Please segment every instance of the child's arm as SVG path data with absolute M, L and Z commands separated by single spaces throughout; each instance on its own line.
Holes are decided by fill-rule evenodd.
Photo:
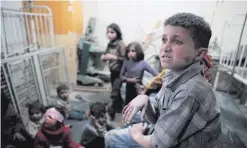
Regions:
M 158 116 L 156 112 L 152 106 L 149 100 L 148 103 L 145 114 L 145 116 L 148 120 L 150 122 L 153 124 L 155 124 L 157 122 L 158 118 Z
M 124 43 L 120 42 L 118 48 L 116 49 L 118 53 L 118 55 L 110 54 L 111 53 L 106 53 L 102 58 L 102 59 L 109 60 L 115 60 L 122 61 L 122 63 L 125 59 L 125 47 Z
M 171 103 L 169 109 L 162 114 L 160 116 L 158 120 L 155 125 L 154 131 L 150 137 L 152 145 L 154 146 L 163 147 L 171 147 L 175 145 L 180 140 L 182 140 L 187 137 L 179 137 L 183 131 L 184 128 L 192 117 L 198 108 L 199 104 L 194 97 L 192 97 L 188 96 L 188 94 L 186 90 L 184 91 L 180 91 L 176 96 L 176 97 L 171 100 Z M 198 123 L 198 125 L 194 125 L 199 128 L 190 128 L 190 129 L 189 133 L 192 134 L 199 130 L 199 129 L 204 127 L 206 125 L 206 121 L 202 118 L 198 116 L 196 120 Z
M 119 50 L 119 55 L 117 56 L 117 60 L 122 61 L 126 60 L 125 59 L 125 53 L 126 55 L 125 47 L 124 43 L 121 41 L 119 45 L 118 52 Z
M 126 66 L 127 62 L 126 60 L 123 64 L 123 65 L 120 72 L 120 79 L 123 81 L 127 81 L 127 77 L 125 76 L 126 70 Z
M 33 138 L 34 138 L 38 130 L 31 124 L 33 123 L 29 123 L 32 121 L 28 121 L 27 132 L 28 130 L 29 135 Z
M 155 112 L 152 108 L 151 104 L 149 103 L 149 99 L 147 95 L 141 94 L 134 98 L 128 105 L 124 107 L 123 112 L 123 122 L 129 124 L 133 118 L 140 109 L 142 109 L 141 119 L 145 118 L 144 117 L 144 115 L 146 115 L 150 121 L 155 122 L 156 122 L 156 117 L 157 117 Z
M 144 61 L 145 63 L 145 70 L 152 74 L 154 76 L 158 76 L 159 72 L 158 74 L 158 71 L 157 71 L 150 66 L 146 61 Z
M 34 139 L 34 148 L 46 148 L 44 147 L 48 146 L 45 141 L 46 140 L 47 140 L 44 136 L 40 131 L 38 131 Z

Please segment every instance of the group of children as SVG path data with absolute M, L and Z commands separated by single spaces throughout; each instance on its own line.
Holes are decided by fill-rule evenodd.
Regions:
M 121 113 L 123 106 L 128 104 L 131 100 L 137 96 L 138 92 L 136 86 L 138 85 L 142 85 L 142 80 L 144 71 L 150 72 L 153 76 L 158 76 L 158 71 L 152 68 L 144 59 L 144 54 L 141 43 L 136 42 L 132 42 L 126 46 L 125 45 L 122 40 L 122 35 L 120 27 L 117 24 L 113 23 L 107 27 L 107 36 L 109 40 L 105 54 L 101 56 L 102 61 L 109 61 L 109 67 L 111 74 L 111 83 L 112 87 L 111 96 L 111 106 L 107 109 L 112 121 L 114 120 L 116 112 Z M 121 96 L 120 89 L 123 82 L 126 82 L 126 96 L 124 104 Z
M 142 47 L 139 42 L 133 42 L 125 47 L 122 38 L 122 34 L 118 25 L 114 23 L 107 27 L 107 36 L 110 41 L 107 47 L 106 53 L 100 58 L 104 61 L 109 61 L 109 66 L 111 74 L 111 83 L 112 87 L 111 96 L 111 105 L 107 108 L 103 103 L 97 102 L 91 105 L 89 111 L 82 111 L 74 110 L 69 101 L 68 93 L 68 89 L 66 85 L 62 85 L 57 88 L 58 98 L 53 105 L 45 108 L 37 102 L 27 105 L 30 118 L 27 129 L 35 148 L 46 148 L 59 146 L 63 147 L 74 148 L 82 147 L 93 148 L 105 147 L 110 148 L 145 147 L 149 148 L 154 147 L 206 147 L 208 144 L 216 139 L 220 132 L 220 126 L 219 113 L 212 86 L 207 82 L 211 80 L 211 76 L 208 70 L 211 66 L 206 54 L 211 34 L 211 30 L 208 24 L 200 17 L 190 13 L 179 13 L 169 18 L 165 21 L 160 52 L 160 58 L 161 64 L 164 69 L 160 74 L 148 65 L 144 58 Z M 154 125 L 153 130 L 146 135 L 146 125 L 142 123 L 138 123 L 123 129 L 116 129 L 109 120 L 113 120 L 116 112 L 121 112 L 123 107 L 120 89 L 123 82 L 126 82 L 126 93 L 125 106 L 123 110 L 123 121 L 128 124 L 130 123 L 138 111 L 142 111 L 142 115 L 145 115 L 145 120 Z M 89 119 L 83 130 L 80 144 L 77 144 L 72 138 L 70 134 L 70 128 L 64 123 L 64 119 L 79 119 L 77 120 Z M 142 87 L 142 79 L 145 70 L 155 76 L 154 83 L 159 85 L 155 88 L 160 91 L 152 102 L 146 94 L 148 90 Z M 18 135 L 19 131 L 15 131 L 14 136 L 20 139 L 25 137 Z M 153 86 L 152 82 L 149 86 L 149 88 Z M 109 113 L 110 119 L 107 117 Z
M 71 104 L 69 98 L 69 88 L 64 84 L 62 84 L 57 87 L 57 97 L 54 101 L 50 101 L 50 105 L 44 107 L 38 100 L 30 103 L 26 104 L 28 110 L 29 120 L 25 128 L 20 117 L 15 111 L 10 99 L 2 92 L 1 96 L 2 100 L 2 135 L 3 139 L 2 146 L 4 148 L 20 148 L 24 147 L 37 148 L 49 148 L 53 147 L 55 148 L 59 147 L 68 148 L 83 148 L 85 145 L 87 148 L 104 147 L 104 136 L 106 133 L 108 131 L 115 128 L 111 122 L 110 124 L 109 118 L 107 118 L 106 108 L 105 104 L 100 102 L 96 102 L 91 104 L 89 109 L 75 110 Z M 70 125 L 66 125 L 64 122 L 65 119 L 83 120 L 88 119 L 90 120 L 85 126 L 83 130 L 80 144 L 77 143 L 72 139 L 70 131 Z

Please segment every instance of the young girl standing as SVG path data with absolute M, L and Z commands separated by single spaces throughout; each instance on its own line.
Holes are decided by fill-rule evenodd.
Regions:
M 121 70 L 120 77 L 122 81 L 127 83 L 126 86 L 126 96 L 125 105 L 127 105 L 131 100 L 137 96 L 136 84 L 141 83 L 143 76 L 145 70 L 152 74 L 154 76 L 158 75 L 158 72 L 151 67 L 150 66 L 145 60 L 144 62 L 144 54 L 141 45 L 137 42 L 133 42 L 129 44 L 126 49 L 126 56 L 127 60 L 125 61 Z
M 109 114 L 113 120 L 115 117 L 115 112 L 120 112 L 121 114 L 122 108 L 122 100 L 121 96 L 120 91 L 121 86 L 120 73 L 124 59 L 125 59 L 125 46 L 123 42 L 122 41 L 122 34 L 120 28 L 117 24 L 113 23 L 107 27 L 107 36 L 110 42 L 108 43 L 107 48 L 105 54 L 102 55 L 101 59 L 104 61 L 109 61 L 109 67 L 111 74 L 111 86 L 112 84 L 111 98 L 112 100 L 110 109 Z

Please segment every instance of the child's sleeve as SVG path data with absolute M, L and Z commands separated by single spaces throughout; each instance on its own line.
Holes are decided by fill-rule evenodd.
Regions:
M 40 131 L 38 131 L 34 139 L 34 148 L 45 148 L 45 142 L 44 142 L 46 138 L 44 136 Z
M 67 148 L 79 148 L 81 145 L 75 142 L 72 138 L 69 127 L 65 127 L 65 133 L 64 142 L 64 146 Z
M 119 55 L 117 56 L 117 60 L 120 61 L 124 61 L 125 59 L 125 53 L 126 55 L 125 51 L 126 53 L 125 48 L 125 46 L 123 42 L 121 41 L 119 44 L 118 51 Z
M 30 123 L 32 121 L 28 121 L 27 130 L 29 134 L 32 138 L 34 138 L 38 130 Z
M 146 61 L 144 61 L 145 63 L 145 70 L 152 74 L 153 76 L 157 76 L 159 74 L 158 71 L 157 71 L 150 66 Z
M 84 145 L 90 142 L 94 139 L 95 139 L 95 137 L 99 136 L 97 131 L 96 130 L 92 125 L 88 124 L 86 124 L 82 132 L 80 143 L 80 144 Z
M 106 49 L 107 50 L 103 53 L 105 54 L 109 53 L 109 46 L 108 48 L 109 44 L 109 42 Z
M 154 97 L 149 97 L 149 100 L 145 116 L 146 116 L 146 117 L 150 123 L 155 124 L 157 122 L 158 118 L 159 112 L 158 113 L 159 107 L 158 102 L 158 98 L 162 96 L 162 91 L 161 91 Z
M 127 76 L 126 78 L 125 74 L 127 70 L 126 71 L 127 62 L 126 60 L 123 64 L 123 65 L 120 72 L 120 77 L 121 81 L 126 81 L 127 80 Z

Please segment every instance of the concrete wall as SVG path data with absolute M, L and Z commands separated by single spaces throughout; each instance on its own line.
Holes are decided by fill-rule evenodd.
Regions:
M 97 36 L 100 42 L 105 47 L 108 41 L 105 34 L 106 32 L 106 28 L 110 23 L 115 22 L 120 25 L 123 33 L 124 40 L 126 44 L 132 41 L 138 40 L 139 42 L 145 38 L 145 34 L 152 31 L 152 29 L 159 20 L 162 22 L 160 26 L 162 32 L 162 25 L 165 19 L 170 16 L 178 12 L 191 12 L 199 15 L 205 18 L 210 23 L 212 16 L 212 12 L 215 6 L 215 2 L 211 1 L 207 2 L 208 1 L 196 1 L 192 2 L 188 1 L 153 1 L 83 1 L 84 19 L 85 17 L 84 26 L 88 25 L 87 24 L 87 19 L 92 16 L 97 18 L 97 24 L 96 29 L 95 36 Z M 158 49 L 155 49 L 155 53 L 159 51 L 160 39 L 156 44 Z M 154 53 L 151 50 L 150 53 Z
M 237 44 L 238 43 L 241 30 L 244 19 L 244 14 L 246 14 L 247 12 L 247 1 L 222 1 L 224 2 L 219 2 L 216 9 L 215 10 L 215 14 L 213 18 L 212 24 L 212 28 L 213 34 L 212 38 L 213 40 L 216 36 L 217 37 L 220 45 L 222 45 L 223 52 L 227 52 L 229 51 L 236 50 Z M 247 44 L 247 30 L 246 28 L 243 35 L 242 44 Z

